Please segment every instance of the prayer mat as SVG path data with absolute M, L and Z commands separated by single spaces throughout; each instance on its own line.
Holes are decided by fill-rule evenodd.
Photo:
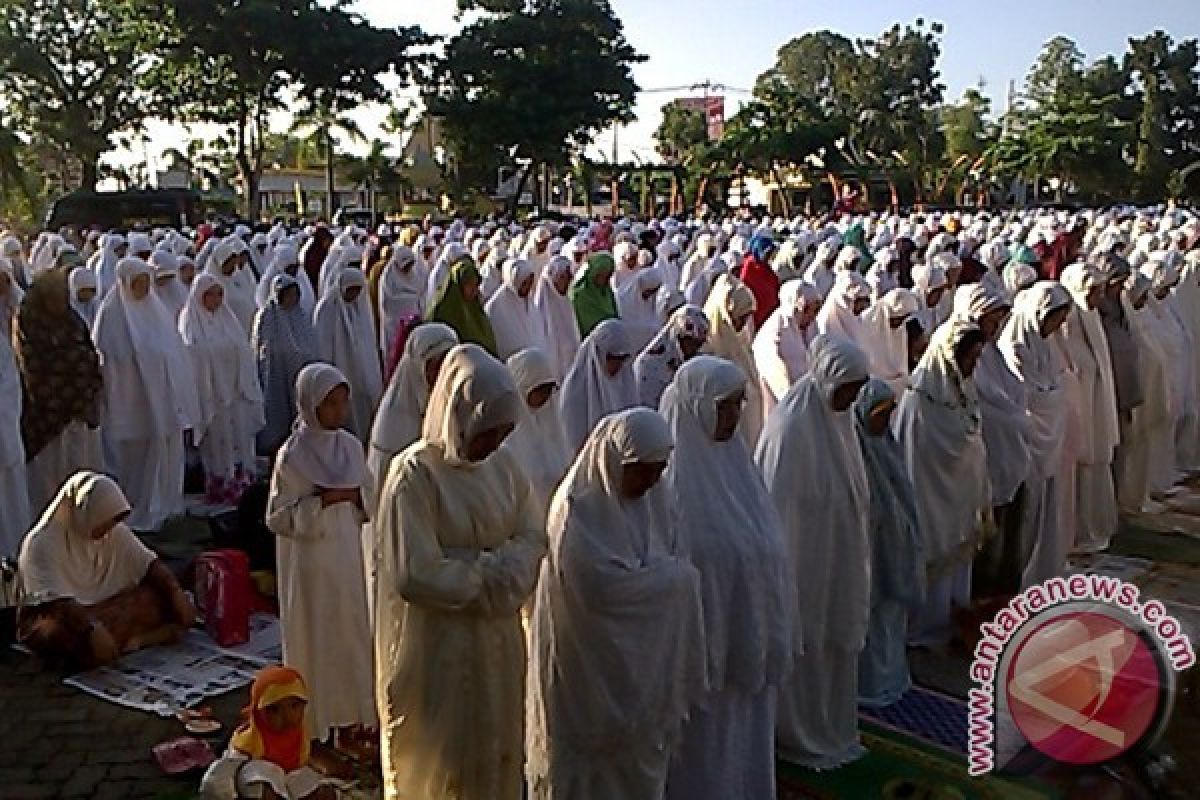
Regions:
M 935 690 L 914 686 L 892 705 L 882 708 L 859 708 L 860 719 L 868 720 L 880 727 L 903 735 L 907 735 L 955 754 L 965 755 L 967 747 L 967 712 L 965 702 L 959 699 Z
M 992 774 L 976 778 L 967 775 L 965 759 L 901 734 L 865 722 L 861 730 L 862 743 L 869 751 L 864 757 L 840 769 L 820 772 L 804 769 L 779 760 L 777 770 L 777 796 L 779 800 L 1049 800 L 1063 797 L 1054 787 L 1033 779 Z

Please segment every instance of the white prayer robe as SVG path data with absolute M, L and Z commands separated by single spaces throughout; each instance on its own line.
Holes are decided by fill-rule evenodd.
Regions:
M 531 279 L 536 279 L 532 265 L 523 259 L 510 259 L 504 263 L 502 270 L 503 284 L 488 300 L 485 309 L 495 336 L 497 355 L 503 361 L 520 351 L 531 347 L 540 348 L 544 346 L 542 321 L 538 317 L 531 286 L 526 296 L 522 297 L 519 292 L 521 285 Z
M 532 592 L 545 547 L 545 534 L 528 480 L 510 453 L 502 448 L 481 462 L 468 462 L 462 448 L 478 433 L 516 420 L 520 401 L 506 369 L 475 345 L 460 345 L 448 354 L 430 400 L 421 440 L 392 461 L 375 525 L 379 553 L 376 626 L 377 700 L 381 724 L 385 800 L 520 800 L 526 650 L 519 612 Z
M 756 335 L 752 347 L 755 364 L 760 376 L 764 405 L 764 420 L 793 385 L 809 371 L 811 341 L 817 336 L 815 321 L 811 321 L 805 329 L 800 327 L 802 314 L 819 310 L 822 301 L 820 294 L 815 287 L 800 280 L 788 280 L 780 288 L 780 306 L 770 315 Z
M 834 411 L 831 397 L 839 386 L 867 380 L 868 358 L 856 345 L 841 338 L 821 335 L 813 342 L 811 371 L 788 391 L 767 421 L 755 459 L 781 519 L 797 590 L 796 611 L 791 616 L 798 655 L 791 677 L 780 687 L 777 728 L 778 750 L 785 757 L 807 768 L 832 769 L 853 761 L 865 753 L 857 738 L 857 661 L 865 640 L 869 611 L 869 487 L 850 409 Z
M 689 708 L 705 691 L 705 659 L 698 571 L 679 550 L 666 489 L 659 483 L 640 498 L 621 498 L 618 489 L 623 463 L 664 461 L 670 455 L 671 437 L 667 423 L 655 412 L 640 407 L 609 416 L 597 426 L 554 497 L 549 517 L 550 551 L 541 570 L 532 618 L 526 768 L 532 800 L 612 800 L 616 798 L 662 798 L 673 746 Z
M 314 322 L 320 359 L 337 367 L 348 379 L 351 392 L 351 415 L 347 421 L 348 427 L 362 442 L 367 440 L 383 391 L 382 371 L 364 274 L 359 269 L 348 267 L 340 271 L 331 289 L 323 296 L 315 311 Z M 347 302 L 343 294 L 352 287 L 360 287 L 360 292 L 353 302 Z
M 734 321 L 753 312 L 756 306 L 753 293 L 741 281 L 728 274 L 717 277 L 704 309 L 710 325 L 710 333 L 702 352 L 724 358 L 736 364 L 747 376 L 746 401 L 738 431 L 750 449 L 755 447 L 762 432 L 766 415 L 766 406 L 763 396 L 762 382 L 757 369 L 752 348 L 754 338 L 753 319 L 747 320 L 741 332 L 735 329 Z
M 542 325 L 542 336 L 546 353 L 551 359 L 556 380 L 561 384 L 570 370 L 580 346 L 580 334 L 573 307 L 568 296 L 559 292 L 553 281 L 565 274 L 568 278 L 568 292 L 570 279 L 573 275 L 573 266 L 571 260 L 564 256 L 554 256 L 538 278 L 534 291 L 535 314 Z

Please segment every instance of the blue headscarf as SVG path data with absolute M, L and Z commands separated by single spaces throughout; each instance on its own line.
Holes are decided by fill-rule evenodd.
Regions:
M 759 232 L 754 234 L 749 243 L 749 250 L 755 259 L 761 263 L 768 266 L 768 257 L 771 250 L 777 246 L 770 234 L 766 232 Z

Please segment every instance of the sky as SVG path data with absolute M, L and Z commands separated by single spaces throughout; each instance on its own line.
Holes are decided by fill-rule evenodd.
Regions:
M 636 108 L 637 121 L 617 133 L 620 159 L 655 160 L 652 135 L 661 117 L 660 107 L 677 94 L 647 91 L 708 81 L 737 89 L 751 89 L 758 75 L 773 64 L 780 45 L 807 32 L 829 29 L 852 38 L 874 36 L 897 22 L 938 21 L 945 25 L 939 66 L 947 102 L 957 101 L 965 89 L 982 84 L 997 113 L 1004 110 L 1010 80 L 1019 88 L 1045 41 L 1061 33 L 1075 40 L 1089 62 L 1111 53 L 1121 57 L 1128 38 L 1163 29 L 1177 41 L 1200 36 L 1200 9 L 1195 0 L 1145 0 L 1136 3 L 1113 0 L 1007 0 L 1000 3 L 881 1 L 811 2 L 807 0 L 610 0 L 623 23 L 628 40 L 649 59 L 634 68 L 635 79 L 642 89 Z M 378 26 L 419 25 L 429 33 L 452 35 L 458 27 L 454 20 L 455 0 L 360 0 L 353 8 Z M 154 167 L 161 151 L 178 146 L 189 137 L 182 129 L 151 122 L 148 147 L 110 159 L 114 164 L 149 159 Z M 383 111 L 365 109 L 358 116 L 369 137 L 386 138 L 378 127 Z M 731 91 L 726 97 L 726 112 L 731 115 L 746 95 Z M 613 131 L 600 133 L 596 146 L 611 154 Z

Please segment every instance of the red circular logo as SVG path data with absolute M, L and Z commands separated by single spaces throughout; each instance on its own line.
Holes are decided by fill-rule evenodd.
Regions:
M 1094 764 L 1107 761 L 1135 747 L 1160 716 L 1164 703 L 1164 678 L 1159 654 L 1143 635 L 1118 618 L 1101 611 L 1067 611 L 1037 624 L 1020 642 L 1008 663 L 1005 687 L 1011 717 L 1025 738 L 1042 753 L 1059 761 L 1074 764 Z

